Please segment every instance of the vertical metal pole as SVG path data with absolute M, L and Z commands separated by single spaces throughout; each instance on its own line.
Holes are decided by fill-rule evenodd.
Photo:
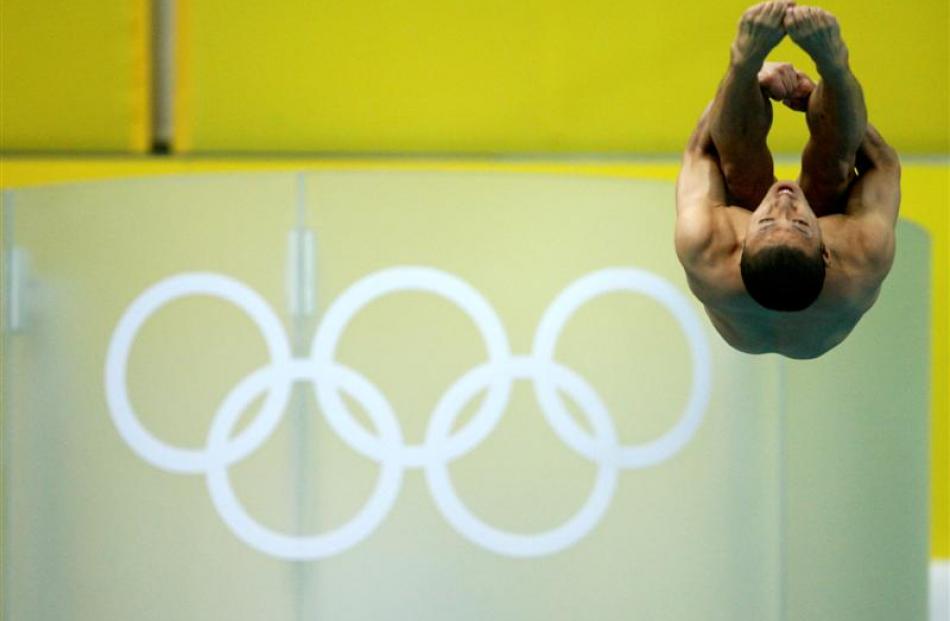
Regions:
M 288 237 L 287 287 L 288 309 L 292 322 L 292 346 L 296 357 L 306 357 L 309 343 L 308 335 L 312 332 L 316 309 L 314 267 L 315 263 L 314 234 L 306 225 L 306 176 L 298 172 L 296 198 L 296 223 Z M 310 450 L 311 436 L 310 413 L 307 406 L 307 392 L 298 385 L 294 387 L 292 403 L 292 473 L 295 483 L 295 498 L 294 517 L 296 533 L 301 534 L 307 530 L 310 523 L 311 479 L 309 475 L 311 467 Z M 309 594 L 310 564 L 300 562 L 294 564 L 294 587 L 296 618 L 300 621 L 309 618 Z
M 10 464 L 10 445 L 7 431 L 8 419 L 13 406 L 12 387 L 9 381 L 10 377 L 9 344 L 11 332 L 7 325 L 11 320 L 9 307 L 4 307 L 0 313 L 3 317 L 3 325 L 0 329 L 0 550 L 4 551 L 0 559 L 0 607 L 0 613 L 3 619 L 11 619 L 9 572 L 6 559 L 12 559 L 9 522 L 11 494 L 9 490 Z M 3 191 L 2 202 L 2 238 L 0 240 L 0 253 L 3 269 L 0 275 L 0 290 L 7 305 L 11 304 L 9 292 L 11 285 L 11 262 L 14 238 L 14 196 L 12 190 Z
M 152 89 L 152 151 L 159 153 L 167 153 L 172 147 L 174 128 L 175 58 L 175 33 L 176 0 L 152 0 Z

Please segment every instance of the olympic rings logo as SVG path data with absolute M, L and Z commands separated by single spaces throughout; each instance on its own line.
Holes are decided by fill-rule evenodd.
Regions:
M 140 294 L 125 311 L 112 335 L 105 365 L 105 391 L 112 421 L 129 447 L 146 462 L 173 473 L 204 474 L 211 499 L 222 520 L 240 540 L 263 553 L 290 560 L 320 559 L 341 553 L 369 536 L 387 516 L 400 491 L 403 473 L 408 468 L 422 468 L 436 506 L 455 531 L 472 542 L 504 556 L 531 557 L 553 554 L 575 544 L 597 525 L 611 502 L 620 469 L 646 468 L 667 460 L 687 444 L 701 423 L 711 392 L 710 348 L 701 324 L 689 301 L 669 282 L 647 271 L 630 268 L 610 268 L 587 274 L 565 288 L 546 309 L 536 330 L 531 355 L 512 354 L 504 327 L 492 307 L 475 288 L 454 275 L 430 267 L 393 267 L 368 275 L 349 287 L 328 309 L 315 334 L 308 358 L 295 358 L 278 316 L 258 293 L 231 277 L 212 273 L 184 273 L 164 279 Z M 173 447 L 154 436 L 138 420 L 127 391 L 127 362 L 137 333 L 152 314 L 175 299 L 199 295 L 217 297 L 235 305 L 254 321 L 267 345 L 271 361 L 239 382 L 218 406 L 203 449 Z M 676 424 L 659 437 L 643 444 L 621 445 L 607 408 L 589 382 L 553 359 L 558 338 L 568 320 L 584 303 L 615 290 L 648 296 L 668 309 L 686 336 L 692 360 L 692 384 L 687 404 Z M 350 521 L 328 532 L 301 537 L 280 533 L 262 525 L 245 510 L 230 484 L 228 468 L 258 449 L 276 429 L 289 402 L 292 384 L 303 381 L 311 383 L 324 418 L 350 448 L 380 465 L 378 480 L 368 501 Z M 349 322 L 362 308 L 378 298 L 400 291 L 420 291 L 443 297 L 457 305 L 475 323 L 485 343 L 488 360 L 464 374 L 440 398 L 428 422 L 424 442 L 414 445 L 405 444 L 397 416 L 384 395 L 360 373 L 335 361 L 336 347 Z M 567 521 L 548 531 L 532 534 L 505 532 L 475 517 L 455 491 L 448 470 L 449 463 L 471 451 L 493 431 L 504 414 L 514 380 L 530 380 L 544 416 L 562 442 L 598 467 L 594 487 L 582 507 Z M 452 431 L 466 404 L 484 390 L 488 391 L 481 407 L 462 429 Z M 239 434 L 233 432 L 241 414 L 257 397 L 267 394 L 256 418 Z M 340 393 L 346 393 L 363 407 L 376 430 L 368 432 L 348 409 Z M 566 409 L 558 391 L 568 394 L 589 422 L 593 434 L 578 425 Z

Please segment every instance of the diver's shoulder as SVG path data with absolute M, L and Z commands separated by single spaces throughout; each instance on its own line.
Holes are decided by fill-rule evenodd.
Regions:
M 749 212 L 740 208 L 728 206 L 714 207 L 704 218 L 678 216 L 675 233 L 675 249 L 679 260 L 686 271 L 702 277 L 710 271 L 719 270 L 723 264 L 729 264 L 736 256 L 741 245 Z
M 892 267 L 895 255 L 896 237 L 893 225 L 876 218 L 854 218 L 840 214 L 834 216 L 824 217 L 820 220 L 830 259 L 827 277 L 831 282 L 833 291 L 840 297 L 846 300 L 874 299 L 880 286 Z
M 730 305 L 734 300 L 747 296 L 741 277 L 739 265 L 743 238 L 748 216 L 748 211 L 737 207 L 722 207 L 716 211 L 711 237 L 702 244 L 692 244 L 688 250 L 684 246 L 677 245 L 677 254 L 686 275 L 690 289 L 703 304 L 715 306 Z
M 827 272 L 825 286 L 815 305 L 818 312 L 852 318 L 855 322 L 872 307 L 879 297 L 883 281 L 890 268 L 890 262 L 882 266 L 875 263 L 874 259 L 868 258 L 863 261 L 855 260 L 850 264 L 839 262 L 831 266 Z

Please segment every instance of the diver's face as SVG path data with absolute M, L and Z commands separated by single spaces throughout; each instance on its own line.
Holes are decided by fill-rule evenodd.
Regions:
M 817 218 L 807 201 L 802 190 L 796 183 L 784 181 L 773 184 L 763 200 L 753 213 L 750 219 L 744 246 L 753 251 L 773 245 L 784 245 L 798 248 L 810 254 L 821 248 L 821 232 Z

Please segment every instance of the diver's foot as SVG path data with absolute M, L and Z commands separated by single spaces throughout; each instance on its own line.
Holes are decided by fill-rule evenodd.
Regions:
M 783 62 L 766 62 L 758 74 L 759 84 L 766 96 L 782 103 L 793 110 L 802 111 L 807 110 L 809 97 L 815 88 L 814 82 L 804 73 L 796 69 L 792 64 Z
M 848 69 L 848 50 L 841 36 L 838 21 L 832 14 L 818 7 L 808 6 L 792 6 L 786 10 L 784 25 L 790 38 L 814 60 L 820 73 Z
M 761 65 L 768 54 L 784 37 L 786 33 L 784 23 L 788 10 L 794 7 L 794 2 L 787 0 L 777 0 L 754 5 L 745 11 L 740 19 L 737 36 L 732 45 L 733 63 L 738 64 L 752 63 L 757 67 Z

